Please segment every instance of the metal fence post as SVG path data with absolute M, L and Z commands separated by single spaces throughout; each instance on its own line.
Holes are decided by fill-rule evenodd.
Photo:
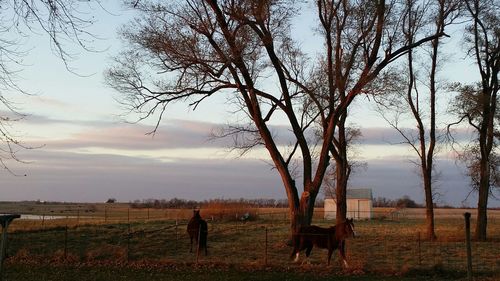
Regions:
M 419 231 L 418 233 L 418 242 L 417 246 L 418 256 L 418 263 L 420 267 L 421 264 L 421 259 L 422 261 L 421 256 L 421 235 Z
M 127 262 L 130 262 L 130 242 L 131 236 L 130 227 L 130 223 L 128 223 L 127 234 Z
M 64 259 L 68 258 L 67 257 L 67 251 L 68 235 L 68 226 L 67 222 L 66 222 L 64 238 Z
M 267 267 L 268 256 L 267 258 L 268 252 L 268 229 L 269 228 L 265 227 L 265 259 L 264 263 Z
M 179 238 L 178 233 L 178 221 L 176 218 L 175 225 L 175 234 L 176 238 L 175 249 L 175 253 L 179 252 L 178 251 L 178 242 Z
M 7 230 L 9 225 L 14 219 L 22 217 L 18 214 L 12 214 L 10 215 L 0 215 L 0 223 L 2 227 L 2 238 L 0 246 L 0 280 L 4 279 L 3 278 L 2 276 L 4 268 L 3 269 L 3 264 L 7 246 Z
M 473 281 L 472 274 L 472 259 L 471 246 L 470 227 L 470 221 L 471 213 L 467 212 L 465 214 L 464 212 L 465 224 L 465 234 L 466 238 L 467 258 L 467 276 L 469 281 Z

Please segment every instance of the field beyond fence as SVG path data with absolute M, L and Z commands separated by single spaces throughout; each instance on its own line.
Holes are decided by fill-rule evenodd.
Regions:
M 310 266 L 335 271 L 343 270 L 335 252 L 332 260 L 332 267 L 326 268 L 326 251 L 314 247 L 308 264 L 292 263 L 290 259 L 291 248 L 288 244 L 290 238 L 289 217 L 285 209 L 266 208 L 201 210 L 201 215 L 208 221 L 208 256 L 189 253 L 189 241 L 186 231 L 186 226 L 192 210 L 130 209 L 124 204 L 96 206 L 93 211 L 83 208 L 49 210 L 32 210 L 30 219 L 15 220 L 9 229 L 9 243 L 7 251 L 7 271 L 9 265 L 54 263 L 123 264 L 138 262 L 163 263 L 262 266 L 277 268 L 302 267 Z M 374 219 L 355 221 L 356 237 L 347 241 L 347 255 L 351 271 L 360 274 L 368 272 L 386 274 L 403 274 L 410 271 L 431 269 L 459 272 L 464 272 L 466 267 L 466 252 L 463 214 L 465 210 L 448 209 L 436 211 L 436 232 L 439 240 L 433 242 L 424 240 L 423 210 L 417 209 L 406 209 L 400 210 L 376 208 Z M 487 276 L 500 276 L 500 211 L 491 209 L 488 224 L 489 242 L 472 242 L 473 268 L 475 273 Z M 317 209 L 313 224 L 328 226 L 334 222 L 323 220 L 323 209 Z M 475 225 L 473 214 L 472 229 Z

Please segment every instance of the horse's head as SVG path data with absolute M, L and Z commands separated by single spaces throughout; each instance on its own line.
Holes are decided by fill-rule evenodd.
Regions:
M 200 218 L 201 217 L 200 214 L 200 210 L 198 209 L 194 209 L 193 212 L 193 217 Z
M 354 238 L 356 235 L 354 229 L 354 225 L 352 217 L 351 219 L 348 219 L 339 225 L 339 227 L 345 239 L 346 238 Z

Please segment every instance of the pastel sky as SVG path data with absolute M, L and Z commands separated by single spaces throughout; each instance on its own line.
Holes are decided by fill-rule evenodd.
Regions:
M 29 114 L 24 120 L 13 124 L 12 132 L 27 145 L 39 148 L 19 151 L 17 156 L 27 163 L 7 162 L 8 166 L 17 176 L 4 171 L 0 172 L 1 184 L 0 201 L 15 200 L 33 200 L 87 202 L 101 202 L 112 197 L 124 202 L 149 198 L 168 199 L 173 197 L 200 200 L 212 198 L 286 198 L 285 192 L 278 174 L 272 167 L 266 151 L 261 148 L 242 158 L 229 151 L 231 140 L 222 139 L 209 141 L 211 131 L 232 121 L 224 95 L 209 100 L 194 111 L 189 110 L 186 105 L 178 104 L 169 109 L 155 136 L 147 135 L 153 128 L 154 120 L 132 124 L 136 116 L 123 115 L 125 111 L 117 101 L 119 94 L 105 85 L 102 73 L 111 63 L 110 57 L 118 53 L 122 43 L 117 39 L 116 30 L 133 17 L 133 12 L 125 10 L 115 3 L 108 3 L 107 12 L 97 9 L 97 22 L 90 30 L 101 37 L 92 44 L 98 52 L 88 52 L 75 48 L 75 59 L 69 63 L 75 73 L 68 72 L 64 65 L 51 51 L 49 40 L 40 33 L 27 38 L 24 44 L 29 53 L 25 58 L 17 83 L 33 95 L 28 96 L 12 93 L 8 96 L 21 112 Z M 391 144 L 400 142 L 400 137 L 386 125 L 367 98 L 361 96 L 351 110 L 352 123 L 362 128 L 363 137 L 356 149 L 356 159 L 367 164 L 367 168 L 357 171 L 352 177 L 351 186 L 372 188 L 375 197 L 398 198 L 407 194 L 417 201 L 424 202 L 417 167 L 410 161 L 415 158 L 407 146 Z M 437 180 L 438 202 L 444 204 L 476 206 L 476 198 L 473 194 L 466 199 L 469 192 L 469 180 L 446 147 L 438 155 L 437 168 L 440 174 Z M 313 51 L 318 46 L 305 37 L 312 24 L 306 11 L 297 21 L 295 35 L 302 43 L 304 48 Z M 468 73 L 473 66 L 460 60 L 446 67 L 465 70 L 446 74 L 461 80 L 472 78 Z M 281 134 L 280 145 L 286 145 L 290 134 L 278 123 L 272 129 Z M 490 207 L 500 206 L 500 201 L 491 198 Z

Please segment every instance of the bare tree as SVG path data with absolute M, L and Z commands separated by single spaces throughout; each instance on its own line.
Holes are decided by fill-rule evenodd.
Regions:
M 0 165 L 10 171 L 5 162 L 9 160 L 22 161 L 15 156 L 18 150 L 33 148 L 22 143 L 12 132 L 13 123 L 26 117 L 10 102 L 6 95 L 9 91 L 24 94 L 29 94 L 18 86 L 19 74 L 23 66 L 22 59 L 29 52 L 23 48 L 23 40 L 32 33 L 44 33 L 48 35 L 54 54 L 59 57 L 66 66 L 68 70 L 72 71 L 69 62 L 74 58 L 66 44 L 75 43 L 87 50 L 92 50 L 87 47 L 95 37 L 86 30 L 93 22 L 92 16 L 79 9 L 82 5 L 91 5 L 90 2 L 99 4 L 97 0 L 86 3 L 76 0 L 6 0 L 1 2 L 2 6 L 0 13 L 0 102 L 1 109 L 0 114 Z
M 456 125 L 465 121 L 472 127 L 477 134 L 477 143 L 465 150 L 463 156 L 469 169 L 469 173 L 472 177 L 472 184 L 477 186 L 478 194 L 478 210 L 475 234 L 476 239 L 483 241 L 487 239 L 487 206 L 491 188 L 497 184 L 496 177 L 498 166 L 497 156 L 494 150 L 497 146 L 499 113 L 497 111 L 497 95 L 500 88 L 498 80 L 500 69 L 500 2 L 496 0 L 463 0 L 469 23 L 466 29 L 465 42 L 469 48 L 467 53 L 473 58 L 477 66 L 480 77 L 480 82 L 473 85 L 460 85 L 456 86 L 458 93 L 452 111 L 459 117 L 459 121 L 449 126 Z
M 434 38 L 431 42 L 429 48 L 424 50 L 425 56 L 419 55 L 417 50 L 410 50 L 407 54 L 407 65 L 398 78 L 391 81 L 389 87 L 389 95 L 382 95 L 379 101 L 379 111 L 383 117 L 403 138 L 403 142 L 409 145 L 418 157 L 417 165 L 420 170 L 425 197 L 426 217 L 426 238 L 433 241 L 436 237 L 434 223 L 433 181 L 434 161 L 437 142 L 436 129 L 436 97 L 439 89 L 437 79 L 441 41 L 441 38 Z M 431 29 L 433 33 L 444 33 L 446 27 L 453 23 L 459 15 L 459 2 L 446 0 L 432 1 L 418 1 L 408 0 L 407 15 L 404 19 L 405 26 L 403 33 L 409 42 L 414 42 L 419 34 Z M 416 130 L 406 129 L 401 125 L 400 120 L 407 115 L 416 122 Z M 408 107 L 402 107 L 400 101 L 404 100 Z M 399 92 L 406 92 L 406 96 L 401 96 Z M 429 89 L 425 94 L 423 88 Z M 429 69 L 428 73 L 424 68 Z M 421 66 L 417 66 L 420 62 Z
M 316 1 L 320 34 L 324 41 L 324 53 L 316 62 L 305 55 L 291 37 L 290 22 L 300 7 L 296 1 L 207 0 L 203 1 L 184 1 L 160 2 L 138 1 L 132 6 L 142 12 L 142 16 L 123 30 L 122 37 L 128 41 L 130 47 L 116 58 L 116 63 L 106 74 L 109 84 L 124 95 L 123 102 L 133 110 L 143 114 L 142 118 L 157 117 L 157 126 L 168 105 L 182 100 L 194 107 L 216 94 L 225 94 L 240 100 L 241 113 L 251 121 L 260 141 L 267 150 L 283 182 L 290 209 L 292 230 L 311 223 L 314 204 L 331 158 L 335 159 L 339 171 L 337 197 L 341 201 L 337 219 L 344 219 L 346 214 L 345 192 L 347 168 L 345 129 L 348 107 L 357 96 L 365 92 L 370 84 L 385 67 L 411 49 L 442 35 L 441 33 L 425 37 L 410 43 L 400 36 L 401 3 L 380 1 Z M 277 144 L 268 124 L 284 116 L 295 139 L 291 149 L 285 149 Z M 293 177 L 291 165 L 292 160 L 300 163 L 300 177 Z M 313 131 L 319 132 L 321 139 L 311 138 Z M 276 88 L 269 87 L 270 80 L 277 84 Z
M 350 126 L 346 130 L 346 146 L 348 161 L 347 173 L 346 176 L 348 181 L 351 176 L 356 173 L 367 169 L 367 163 L 362 161 L 356 160 L 357 157 L 359 157 L 359 152 L 356 148 L 356 146 L 362 138 L 362 133 L 360 129 L 356 127 Z M 332 163 L 329 167 L 325 176 L 323 186 L 323 193 L 329 197 L 336 198 L 337 182 L 337 168 L 336 163 Z

